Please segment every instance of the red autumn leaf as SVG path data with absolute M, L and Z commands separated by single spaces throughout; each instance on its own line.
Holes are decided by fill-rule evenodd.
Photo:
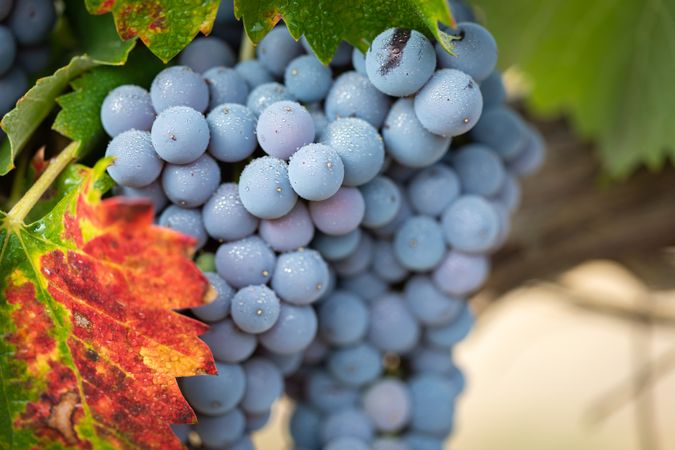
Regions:
M 115 198 L 101 201 L 101 195 L 109 186 L 103 163 L 84 171 L 80 186 L 68 193 L 46 217 L 30 225 L 15 222 L 9 215 L 0 212 L 0 326 L 3 336 L 0 346 L 0 448 L 25 449 L 46 448 L 51 445 L 81 448 L 173 449 L 183 447 L 168 427 L 172 423 L 192 422 L 196 417 L 178 389 L 176 377 L 215 373 L 215 365 L 208 348 L 197 336 L 206 331 L 206 325 L 172 311 L 204 304 L 207 296 L 208 283 L 190 258 L 194 245 L 193 239 L 154 225 L 152 208 L 148 203 Z

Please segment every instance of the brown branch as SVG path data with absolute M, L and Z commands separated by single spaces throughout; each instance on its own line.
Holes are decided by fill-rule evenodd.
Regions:
M 580 141 L 562 120 L 540 124 L 548 143 L 547 161 L 541 171 L 523 181 L 523 203 L 513 219 L 511 235 L 505 247 L 494 256 L 494 270 L 487 287 L 497 294 L 505 292 L 530 279 L 549 278 L 582 262 L 592 259 L 639 260 L 652 266 L 657 265 L 668 267 L 664 249 L 675 244 L 675 169 L 669 166 L 659 173 L 638 172 L 629 181 L 613 184 L 601 183 L 601 170 L 590 146 Z M 667 283 L 672 287 L 675 283 L 671 268 Z

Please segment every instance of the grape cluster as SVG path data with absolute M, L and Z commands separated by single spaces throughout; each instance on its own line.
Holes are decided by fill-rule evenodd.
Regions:
M 46 41 L 56 21 L 56 10 L 52 0 L 0 0 L 0 118 L 12 109 L 16 102 L 29 87 L 29 76 L 43 70 L 49 62 L 49 46 Z M 4 137 L 0 129 L 0 141 Z
M 507 239 L 510 216 L 519 203 L 518 178 L 536 169 L 543 157 L 542 137 L 507 106 L 500 74 L 496 70 L 497 48 L 488 30 L 473 22 L 468 9 L 455 30 L 455 57 L 415 30 L 389 29 L 377 36 L 366 53 L 341 44 L 330 66 L 321 65 L 305 41 L 295 42 L 284 27 L 274 28 L 258 46 L 256 59 L 238 62 L 228 42 L 217 37 L 198 38 L 179 55 L 179 64 L 159 72 L 148 91 L 138 86 L 122 86 L 110 92 L 103 104 L 100 119 L 111 138 L 106 154 L 115 158 L 108 171 L 126 196 L 149 198 L 156 206 L 159 224 L 193 236 L 201 252 L 198 259 L 214 292 L 215 301 L 191 312 L 213 326 L 203 337 L 217 360 L 218 375 L 181 379 L 180 387 L 200 419 L 196 425 L 175 427 L 177 434 L 195 446 L 244 450 L 252 448 L 250 434 L 265 425 L 273 402 L 285 392 L 297 401 L 290 428 L 297 449 L 340 449 L 417 450 L 439 449 L 454 425 L 454 402 L 464 387 L 464 378 L 451 359 L 452 348 L 469 332 L 474 319 L 465 299 L 482 285 L 489 273 L 489 256 Z

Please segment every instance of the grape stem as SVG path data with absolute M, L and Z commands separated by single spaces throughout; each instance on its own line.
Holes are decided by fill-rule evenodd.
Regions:
M 13 207 L 9 212 L 7 216 L 9 222 L 18 225 L 22 223 L 25 218 L 42 196 L 52 184 L 59 175 L 75 158 L 80 145 L 79 141 L 70 143 L 61 153 L 51 160 L 48 166 L 39 178 L 23 196 Z
M 248 36 L 245 30 L 242 33 L 242 43 L 240 48 L 239 57 L 239 61 L 244 61 L 254 59 L 255 55 L 255 45 Z

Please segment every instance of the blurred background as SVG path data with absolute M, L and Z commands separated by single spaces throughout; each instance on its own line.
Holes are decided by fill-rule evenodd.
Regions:
M 467 389 L 459 401 L 456 429 L 446 448 L 465 450 L 515 449 L 520 450 L 662 450 L 675 448 L 675 257 L 675 171 L 672 166 L 675 147 L 675 2 L 668 0 L 549 0 L 476 0 L 473 4 L 476 15 L 497 38 L 510 102 L 532 120 L 545 135 L 549 149 L 544 168 L 524 181 L 521 207 L 515 216 L 509 243 L 495 257 L 490 282 L 471 302 L 478 315 L 477 327 L 457 349 L 455 357 L 467 376 Z M 272 424 L 254 439 L 264 449 L 291 448 L 285 432 L 290 405 L 284 401 L 276 407 Z

